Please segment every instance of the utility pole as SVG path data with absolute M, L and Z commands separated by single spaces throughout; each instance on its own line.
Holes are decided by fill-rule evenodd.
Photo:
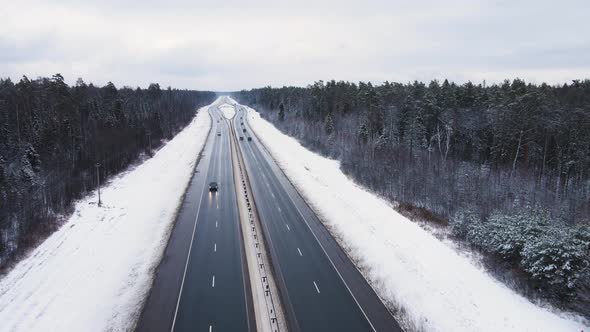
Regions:
M 149 144 L 149 153 L 150 157 L 152 155 L 152 151 L 151 136 L 151 131 L 147 131 L 148 140 Z
M 98 205 L 99 207 L 103 204 L 101 202 L 100 187 L 100 176 L 99 169 L 101 165 L 99 164 L 101 163 L 97 163 L 95 164 L 97 177 L 98 189 Z

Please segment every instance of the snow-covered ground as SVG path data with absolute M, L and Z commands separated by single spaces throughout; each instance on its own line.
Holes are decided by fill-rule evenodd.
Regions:
M 47 239 L 0 281 L 0 331 L 124 331 L 131 330 L 139 313 L 152 281 L 152 276 L 164 250 L 179 202 L 189 181 L 198 155 L 204 145 L 212 121 L 205 106 L 190 124 L 156 153 L 153 157 L 113 179 L 101 192 L 103 207 L 97 207 L 95 192 L 75 205 L 75 212 L 64 225 Z
M 428 331 L 589 331 L 580 318 L 554 312 L 536 305 L 511 290 L 474 265 L 469 259 L 461 255 L 426 231 L 398 213 L 386 202 L 356 184 L 342 173 L 337 161 L 327 159 L 305 149 L 294 139 L 283 134 L 252 109 L 248 108 L 248 120 L 255 132 L 293 183 L 322 218 L 328 228 L 346 250 L 382 298 L 405 312 L 404 316 L 409 326 Z
M 224 103 L 218 107 L 222 112 L 224 116 L 228 119 L 229 119 L 233 118 L 236 112 L 234 106 L 226 103 Z

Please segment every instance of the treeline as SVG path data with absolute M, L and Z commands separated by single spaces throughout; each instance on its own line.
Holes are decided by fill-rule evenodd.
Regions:
M 40 78 L 33 80 L 24 77 L 16 84 L 9 79 L 0 79 L 0 268 L 6 265 L 15 255 L 39 241 L 59 226 L 59 218 L 70 211 L 73 201 L 97 187 L 97 169 L 102 180 L 123 170 L 143 154 L 149 155 L 166 140 L 171 138 L 192 120 L 197 107 L 213 102 L 214 93 L 178 90 L 169 88 L 162 90 L 158 84 L 150 84 L 148 89 L 117 88 L 110 82 L 102 87 L 87 84 L 80 78 L 74 86 L 68 86 L 59 73 L 49 78 Z
M 262 88 L 234 93 L 236 99 L 255 108 L 284 132 L 299 139 L 305 146 L 324 155 L 340 160 L 343 171 L 381 196 L 398 203 L 402 212 L 435 222 L 450 230 L 455 238 L 483 252 L 503 272 L 517 270 L 524 280 L 524 291 L 547 298 L 590 317 L 590 279 L 588 271 L 590 247 L 590 79 L 557 86 L 535 85 L 517 79 L 493 85 L 467 83 L 460 85 L 448 81 L 416 82 L 406 84 L 386 82 L 382 84 L 319 81 L 307 87 Z

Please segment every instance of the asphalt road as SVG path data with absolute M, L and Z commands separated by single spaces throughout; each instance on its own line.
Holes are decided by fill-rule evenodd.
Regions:
M 229 130 L 229 123 L 214 106 L 210 110 L 213 117 L 213 125 L 201 159 L 197 166 L 183 202 L 162 261 L 156 273 L 155 281 L 137 326 L 137 331 L 256 331 L 247 268 L 243 248 L 232 169 Z M 219 186 L 218 192 L 209 192 L 208 183 L 216 180 Z
M 398 324 L 370 286 L 289 181 L 256 137 L 248 125 L 244 111 L 239 111 L 234 119 L 234 125 L 237 135 L 245 138 L 239 142 L 246 165 L 252 188 L 255 202 L 263 227 L 265 238 L 271 251 L 271 258 L 281 295 L 289 326 L 291 331 L 402 331 Z M 248 137 L 252 137 L 252 141 L 247 141 Z

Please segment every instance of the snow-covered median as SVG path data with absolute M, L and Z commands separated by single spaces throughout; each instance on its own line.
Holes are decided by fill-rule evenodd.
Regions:
M 537 306 L 500 283 L 435 237 L 398 213 L 386 202 L 357 185 L 342 173 L 337 161 L 327 159 L 305 149 L 294 139 L 283 134 L 248 107 L 248 120 L 256 134 L 266 146 L 285 173 L 324 221 L 332 233 L 353 259 L 382 298 L 405 311 L 405 318 L 410 321 L 409 325 L 425 331 L 588 331 L 579 318 L 556 313 Z
M 228 119 L 232 119 L 236 113 L 235 108 L 234 106 L 226 103 L 224 104 L 223 104 L 218 107 L 226 118 Z
M 126 331 L 132 329 L 151 284 L 153 273 L 163 252 L 181 198 L 190 179 L 198 155 L 204 145 L 211 123 L 205 106 L 190 124 L 157 152 L 154 156 L 138 166 L 123 173 L 108 183 L 101 192 L 103 207 L 97 207 L 95 193 L 76 203 L 74 213 L 64 225 L 47 239 L 0 281 L 0 331 Z

